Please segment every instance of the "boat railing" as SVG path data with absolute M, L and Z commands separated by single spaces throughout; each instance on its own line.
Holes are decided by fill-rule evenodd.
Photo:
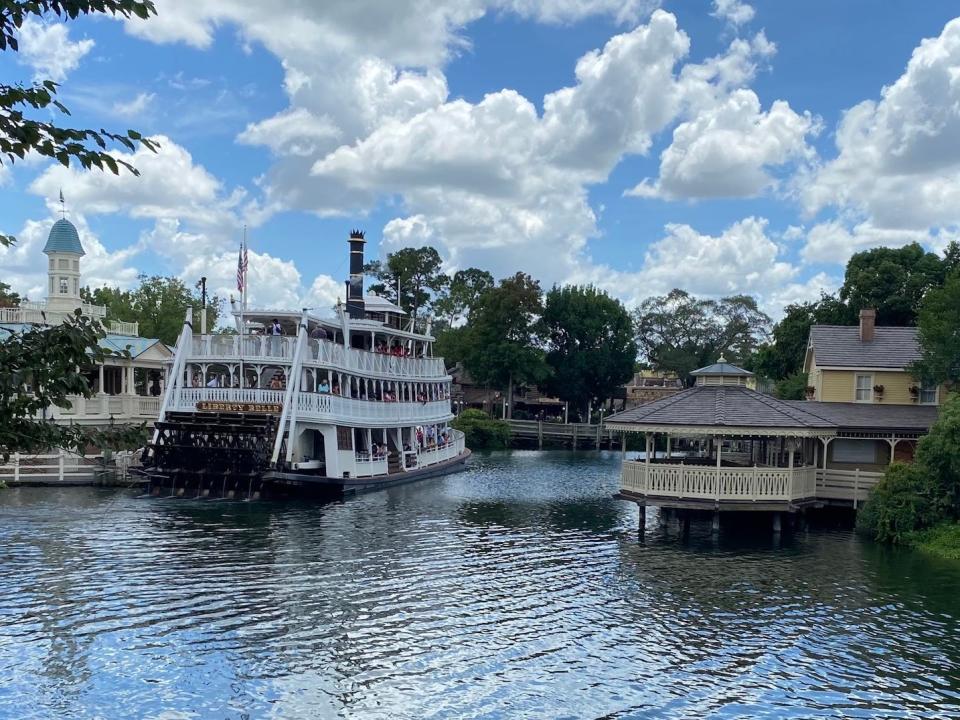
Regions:
M 387 474 L 388 470 L 388 461 L 386 456 L 372 456 L 368 453 L 364 452 L 358 452 L 355 458 L 355 468 L 354 472 L 357 477 L 362 477 Z
M 328 340 L 310 339 L 307 343 L 304 360 L 304 366 L 330 366 L 346 371 L 354 371 L 368 374 L 410 378 L 440 378 L 446 376 L 446 369 L 442 358 L 428 358 L 404 357 L 347 347 Z M 190 353 L 190 359 L 220 360 L 225 362 L 240 361 L 241 355 L 245 361 L 267 360 L 289 362 L 293 360 L 296 344 L 296 337 L 260 335 L 249 336 L 225 335 L 195 335 Z
M 400 424 L 404 423 L 423 424 L 447 420 L 452 415 L 449 400 L 442 400 L 424 403 L 420 402 L 377 402 L 343 397 L 339 395 L 301 392 L 296 395 L 297 415 L 300 420 L 308 419 L 335 422 L 345 421 L 357 424 L 377 423 Z M 207 401 L 231 403 L 284 404 L 284 391 L 253 388 L 202 388 L 182 388 L 172 409 L 187 411 L 194 411 L 198 402 Z
M 417 457 L 417 466 L 424 467 L 458 457 L 465 450 L 465 438 L 463 432 L 452 429 L 450 431 L 451 435 L 450 439 L 445 443 L 423 449 L 418 452 Z

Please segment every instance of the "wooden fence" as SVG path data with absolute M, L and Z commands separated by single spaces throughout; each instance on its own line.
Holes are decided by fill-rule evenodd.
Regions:
M 540 449 L 545 443 L 567 445 L 574 447 L 619 448 L 623 442 L 621 433 L 610 430 L 601 424 L 570 423 L 566 424 L 538 421 L 516 420 L 507 420 L 510 426 L 512 438 L 516 440 L 535 441 Z
M 44 454 L 28 454 L 14 453 L 7 463 L 0 464 L 0 482 L 9 486 L 28 485 L 87 485 L 117 481 L 124 481 L 128 479 L 130 466 L 137 464 L 137 455 L 131 452 L 117 452 L 108 463 L 99 455 L 84 456 L 61 449 L 56 452 Z

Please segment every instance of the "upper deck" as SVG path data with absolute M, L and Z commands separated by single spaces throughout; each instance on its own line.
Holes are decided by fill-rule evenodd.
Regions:
M 395 380 L 441 380 L 448 377 L 443 358 L 397 356 L 381 352 L 374 352 L 361 348 L 347 347 L 331 340 L 308 339 L 302 363 L 304 367 L 329 368 L 367 377 L 380 377 Z M 293 363 L 297 342 L 297 337 L 257 335 L 244 336 L 234 335 L 194 335 L 185 358 L 189 363 L 217 363 L 232 364 L 242 362 L 287 366 Z

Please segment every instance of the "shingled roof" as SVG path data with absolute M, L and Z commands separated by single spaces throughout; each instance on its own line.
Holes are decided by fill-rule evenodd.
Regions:
M 815 325 L 811 328 L 810 343 L 814 353 L 816 364 L 821 367 L 880 368 L 906 368 L 920 357 L 917 328 L 913 327 L 875 327 L 873 340 L 866 342 L 860 341 L 860 331 L 858 326 Z
M 834 429 L 834 423 L 807 411 L 793 403 L 788 403 L 741 386 L 697 386 L 668 397 L 613 415 L 605 421 L 608 426 L 648 425 L 655 426 L 701 427 L 734 427 L 796 429 Z
M 797 401 L 783 401 L 741 386 L 698 386 L 611 416 L 604 422 L 610 429 L 643 431 L 647 427 L 714 428 L 722 432 L 722 428 L 755 429 L 759 433 L 783 434 L 846 431 L 886 431 L 925 432 L 937 418 L 938 408 L 933 406 L 891 405 Z

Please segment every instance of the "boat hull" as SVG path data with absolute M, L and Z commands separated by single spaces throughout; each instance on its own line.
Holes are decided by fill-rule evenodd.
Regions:
M 426 467 L 385 475 L 342 478 L 291 472 L 269 471 L 263 475 L 264 489 L 272 495 L 309 496 L 322 495 L 349 496 L 441 476 L 462 470 L 471 454 L 471 450 L 467 449 L 455 457 Z
M 445 475 L 462 470 L 472 452 L 467 449 L 455 457 L 426 467 L 385 475 L 362 477 L 339 478 L 305 473 L 270 471 L 228 477 L 164 472 L 156 469 L 140 469 L 136 472 L 144 478 L 145 491 L 152 496 L 204 499 L 237 499 L 260 500 L 309 499 L 327 500 L 345 497 Z

